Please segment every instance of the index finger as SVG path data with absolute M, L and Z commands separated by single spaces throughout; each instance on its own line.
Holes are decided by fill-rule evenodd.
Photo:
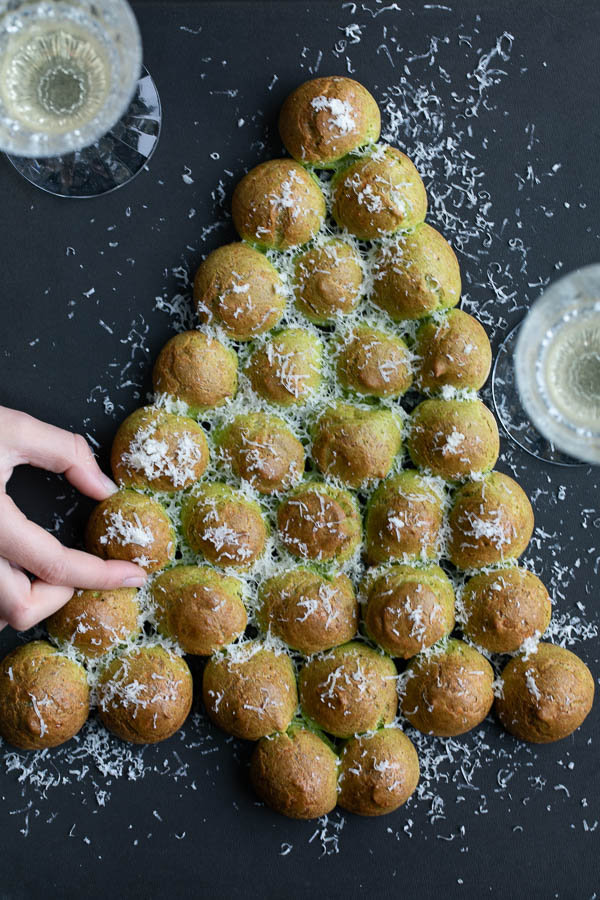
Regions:
M 0 417 L 2 428 L 2 441 L 7 451 L 11 467 L 20 464 L 28 463 L 55 473 L 64 473 L 65 477 L 82 493 L 99 500 L 103 499 L 118 489 L 112 480 L 102 472 L 85 438 L 82 436 L 38 420 L 25 413 L 0 407 Z

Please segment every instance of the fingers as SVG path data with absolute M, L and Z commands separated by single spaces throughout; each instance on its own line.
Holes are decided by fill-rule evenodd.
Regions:
M 82 493 L 99 500 L 104 499 L 118 488 L 100 469 L 85 439 L 81 436 L 40 421 L 24 413 L 6 409 L 0 409 L 0 420 L 2 428 L 2 441 L 10 460 L 11 466 L 28 463 L 55 473 L 64 473 L 65 477 Z
M 40 581 L 31 582 L 25 573 L 13 567 L 5 559 L 0 559 L 0 617 L 0 631 L 7 624 L 19 631 L 25 631 L 52 614 L 69 600 L 73 592 L 72 588 L 46 584 Z
M 50 585 L 100 589 L 114 589 L 120 587 L 139 587 L 146 581 L 146 573 L 134 563 L 115 560 L 106 561 L 85 552 L 66 548 L 53 536 L 26 518 L 7 495 L 0 495 L 0 556 L 28 570 Z

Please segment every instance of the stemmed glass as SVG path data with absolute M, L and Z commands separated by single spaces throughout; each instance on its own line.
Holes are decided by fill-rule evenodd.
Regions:
M 585 462 L 600 463 L 600 264 L 593 264 L 574 271 L 552 284 L 533 305 L 523 322 L 510 332 L 499 350 L 493 372 L 492 390 L 497 414 L 508 434 L 518 445 L 541 460 L 562 465 L 581 465 Z
M 49 193 L 69 197 L 88 197 L 106 193 L 130 181 L 145 165 L 157 145 L 161 121 L 160 99 L 153 81 L 141 64 L 142 50 L 138 26 L 129 4 L 121 0 L 0 0 L 0 145 L 15 168 L 31 182 Z

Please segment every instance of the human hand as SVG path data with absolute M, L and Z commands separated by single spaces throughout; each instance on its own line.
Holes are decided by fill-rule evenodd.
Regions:
M 102 473 L 84 437 L 39 421 L 24 413 L 0 407 L 0 630 L 8 624 L 20 631 L 26 630 L 53 613 L 70 599 L 75 588 L 110 589 L 121 587 L 139 587 L 145 582 L 146 574 L 139 566 L 126 561 L 105 561 L 85 552 L 66 548 L 44 529 L 28 520 L 6 493 L 6 487 L 15 466 L 27 463 L 54 473 L 63 473 L 69 482 L 84 494 L 98 500 L 104 499 L 117 489 L 113 482 Z M 25 571 L 37 576 L 32 582 Z

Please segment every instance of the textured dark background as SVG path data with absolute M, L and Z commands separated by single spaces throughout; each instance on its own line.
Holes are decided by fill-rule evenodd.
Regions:
M 0 401 L 62 426 L 87 432 L 98 442 L 103 465 L 117 422 L 139 404 L 148 389 L 149 364 L 172 331 L 172 318 L 155 307 L 155 298 L 177 293 L 176 267 L 195 267 L 204 252 L 234 237 L 226 216 L 231 189 L 244 168 L 280 151 L 274 126 L 279 105 L 291 88 L 313 74 L 345 73 L 348 54 L 357 77 L 375 93 L 400 81 L 403 55 L 425 54 L 434 35 L 444 39 L 444 67 L 458 73 L 506 31 L 515 36 L 511 55 L 489 96 L 489 109 L 471 121 L 473 146 L 486 173 L 483 185 L 493 199 L 493 259 L 510 269 L 494 281 L 509 284 L 512 300 L 496 299 L 484 274 L 492 258 L 481 245 L 477 261 L 461 259 L 468 295 L 500 324 L 493 336 L 496 343 L 539 291 L 538 280 L 598 259 L 600 9 L 596 0 L 529 2 L 375 3 L 316 2 L 136 3 L 143 38 L 145 61 L 157 81 L 164 106 L 164 132 L 150 168 L 125 189 L 95 201 L 63 201 L 34 190 L 0 159 L 1 360 Z M 146 758 L 156 768 L 176 750 L 188 770 L 179 780 L 150 772 L 140 782 L 120 778 L 109 784 L 96 772 L 49 791 L 46 799 L 11 773 L 0 774 L 0 898 L 75 897 L 338 897 L 404 895 L 423 897 L 593 898 L 600 891 L 598 765 L 599 703 L 582 730 L 559 745 L 527 749 L 513 780 L 503 787 L 501 755 L 475 773 L 476 788 L 464 790 L 459 777 L 440 787 L 446 817 L 437 821 L 425 804 L 415 804 L 382 821 L 346 817 L 336 852 L 323 855 L 313 824 L 287 822 L 256 804 L 246 782 L 247 747 L 221 736 L 201 719 Z M 530 556 L 555 595 L 557 611 L 578 615 L 583 602 L 587 621 L 598 623 L 597 563 L 599 536 L 597 470 L 544 467 L 504 443 L 503 468 L 517 474 L 534 499 L 538 528 Z M 52 476 L 20 470 L 9 488 L 30 516 L 75 544 L 90 507 Z M 489 745 L 505 749 L 508 770 L 514 743 L 491 721 L 484 732 Z M 362 40 L 337 56 L 332 52 L 351 22 L 361 25 Z M 598 638 L 574 646 L 598 677 Z M 442 100 L 467 87 L 456 73 L 448 85 L 432 66 Z M 507 240 L 516 234 L 529 249 L 524 273 Z M 19 638 L 7 628 L 0 636 L 0 651 L 11 649 Z M 112 797 L 104 808 L 94 799 L 97 787 L 106 787 Z M 182 180 L 185 165 L 192 169 L 193 185 Z M 563 164 L 553 177 L 544 177 L 556 162 Z M 116 408 L 102 406 L 106 395 Z

